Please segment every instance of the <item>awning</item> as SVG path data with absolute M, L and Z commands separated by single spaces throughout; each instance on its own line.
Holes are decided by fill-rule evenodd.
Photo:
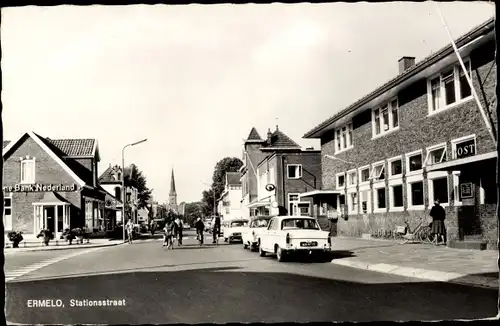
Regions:
M 247 205 L 247 208 L 253 208 L 266 206 L 270 206 L 271 204 L 271 202 L 267 200 L 265 201 L 256 201 L 251 203 Z
M 312 191 L 299 194 L 300 199 L 301 198 L 308 197 L 313 197 L 319 195 L 328 195 L 337 194 L 341 194 L 344 192 L 337 190 L 314 190 Z
M 483 154 L 476 155 L 460 159 L 456 159 L 451 161 L 430 165 L 427 166 L 426 169 L 428 172 L 433 171 L 439 171 L 456 170 L 457 167 L 465 165 L 482 161 L 496 159 L 497 157 L 497 152 L 491 152 Z

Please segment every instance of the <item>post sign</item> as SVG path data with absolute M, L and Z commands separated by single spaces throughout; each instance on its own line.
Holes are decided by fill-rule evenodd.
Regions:
M 73 192 L 79 190 L 76 184 L 69 185 L 57 184 L 16 184 L 12 186 L 3 186 L 3 191 L 6 192 L 52 192 L 50 191 L 59 192 Z
M 475 139 L 471 139 L 456 144 L 456 155 L 457 159 L 463 158 L 471 156 L 474 156 L 476 153 Z
M 472 183 L 464 183 L 460 184 L 460 198 L 465 199 L 469 199 L 474 198 L 474 187 Z

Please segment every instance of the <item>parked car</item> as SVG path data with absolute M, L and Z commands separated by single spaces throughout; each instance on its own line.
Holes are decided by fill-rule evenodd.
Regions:
M 236 240 L 241 241 L 242 239 L 242 233 L 248 226 L 249 221 L 246 219 L 233 219 L 235 220 L 228 221 L 228 226 L 224 228 L 223 234 L 224 238 L 224 241 L 227 242 L 231 243 Z
M 258 241 L 260 257 L 264 257 L 268 253 L 275 254 L 279 262 L 284 261 L 288 256 L 299 253 L 316 254 L 326 257 L 331 252 L 331 239 L 328 231 L 322 231 L 316 219 L 312 217 L 302 216 L 278 216 L 271 219 L 266 230 L 261 233 Z
M 245 228 L 242 232 L 242 237 L 243 245 L 245 249 L 249 248 L 252 251 L 258 249 L 258 240 L 260 235 L 263 230 L 266 230 L 269 220 L 273 217 L 269 216 L 259 216 L 251 218 L 248 228 Z

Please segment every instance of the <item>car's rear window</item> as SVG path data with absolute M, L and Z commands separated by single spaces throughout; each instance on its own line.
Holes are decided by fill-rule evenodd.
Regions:
M 318 230 L 320 229 L 318 224 L 317 224 L 316 220 L 312 219 L 299 218 L 297 219 L 284 219 L 282 222 L 282 228 L 283 230 L 288 229 L 305 229 Z
M 231 222 L 231 227 L 240 227 L 247 226 L 248 224 L 248 222 L 246 221 L 233 221 L 235 222 Z

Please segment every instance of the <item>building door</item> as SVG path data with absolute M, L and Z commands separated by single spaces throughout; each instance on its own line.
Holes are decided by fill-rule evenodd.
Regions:
M 44 207 L 45 213 L 45 228 L 51 231 L 51 232 L 55 232 L 55 207 L 53 206 L 46 206 L 48 207 Z

